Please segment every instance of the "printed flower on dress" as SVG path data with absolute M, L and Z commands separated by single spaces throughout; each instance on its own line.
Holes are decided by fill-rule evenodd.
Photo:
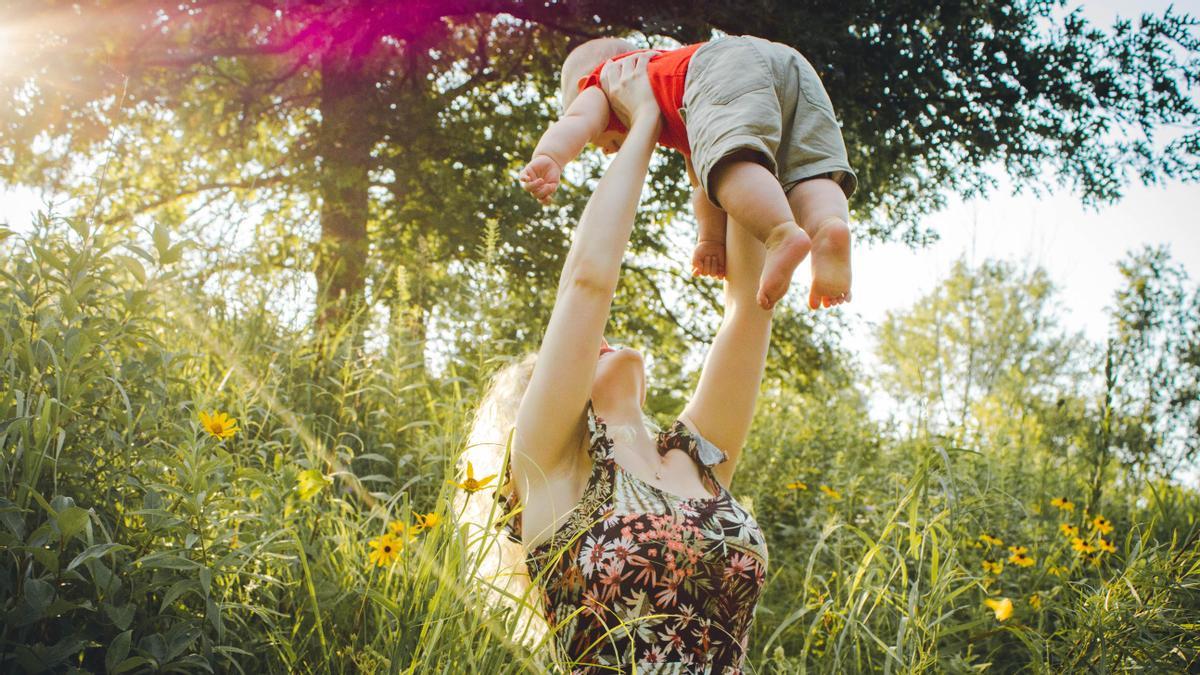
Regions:
M 589 535 L 579 553 L 578 562 L 584 576 L 591 576 L 606 560 L 606 547 L 603 538 L 597 535 Z

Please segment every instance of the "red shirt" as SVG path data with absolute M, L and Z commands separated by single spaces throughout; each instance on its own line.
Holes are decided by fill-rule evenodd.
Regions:
M 668 51 L 664 51 L 652 56 L 647 66 L 649 82 L 665 121 L 658 140 L 660 145 L 677 150 L 689 157 L 691 153 L 685 125 L 678 111 L 682 107 L 685 81 L 689 63 L 694 52 L 705 43 L 698 43 Z M 600 84 L 599 75 L 606 61 L 597 66 L 590 74 L 579 79 L 579 91 Z M 614 113 L 610 113 L 609 123 L 606 129 L 626 133 L 627 129 Z M 613 61 L 648 50 L 636 50 L 608 59 Z

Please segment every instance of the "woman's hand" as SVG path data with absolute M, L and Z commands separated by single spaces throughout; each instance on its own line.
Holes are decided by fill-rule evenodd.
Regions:
M 600 76 L 601 87 L 607 96 L 611 106 L 628 129 L 636 119 L 652 115 L 657 119 L 661 114 L 647 76 L 647 63 L 658 52 L 643 52 L 638 54 L 607 63 L 602 70 Z

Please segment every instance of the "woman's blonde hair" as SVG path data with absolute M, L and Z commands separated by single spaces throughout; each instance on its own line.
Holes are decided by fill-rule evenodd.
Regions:
M 526 551 L 522 545 L 509 539 L 496 525 L 510 518 L 520 518 L 520 504 L 513 514 L 505 513 L 500 504 L 513 493 L 514 485 L 507 478 L 508 451 L 520 404 L 530 381 L 537 354 L 530 354 L 503 367 L 493 376 L 476 412 L 466 446 L 458 462 L 458 474 L 463 475 L 469 461 L 476 478 L 496 474 L 496 479 L 483 489 L 470 493 L 461 489 L 453 496 L 458 529 L 466 539 L 469 568 L 475 590 L 480 593 L 484 606 L 508 608 L 514 619 L 511 626 L 515 639 L 531 648 L 544 644 L 549 628 L 544 618 L 541 593 L 535 592 L 525 562 Z M 643 423 L 651 434 L 659 430 L 651 417 L 643 413 Z M 614 426 L 609 432 L 620 439 L 629 430 Z
M 483 489 L 470 493 L 460 489 L 453 498 L 459 530 L 466 539 L 469 568 L 475 590 L 481 593 L 484 606 L 509 608 L 514 618 L 513 636 L 530 648 L 543 640 L 548 628 L 542 614 L 540 594 L 534 593 L 525 563 L 525 551 L 522 545 L 510 540 L 496 525 L 513 516 L 504 512 L 499 504 L 513 492 L 512 482 L 506 482 L 507 451 L 521 401 L 528 386 L 537 354 L 530 354 L 501 368 L 493 377 L 476 412 L 466 446 L 458 462 L 459 475 L 464 473 L 469 461 L 476 477 L 496 475 L 496 479 Z

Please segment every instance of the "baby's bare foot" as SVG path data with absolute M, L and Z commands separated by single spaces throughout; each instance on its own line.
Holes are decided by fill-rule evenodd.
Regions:
M 812 267 L 813 281 L 809 299 L 809 308 L 830 307 L 850 300 L 851 275 L 850 252 L 851 248 L 849 228 L 846 222 L 839 218 L 832 218 L 821 223 L 812 235 Z
M 702 240 L 697 243 L 693 253 L 692 264 L 692 276 L 708 276 L 723 280 L 725 275 L 726 255 L 725 243 L 721 241 Z
M 771 309 L 787 292 L 793 272 L 809 252 L 811 243 L 807 234 L 795 223 L 790 222 L 778 225 L 771 230 L 765 243 L 767 250 L 757 295 L 758 305 L 764 309 Z

